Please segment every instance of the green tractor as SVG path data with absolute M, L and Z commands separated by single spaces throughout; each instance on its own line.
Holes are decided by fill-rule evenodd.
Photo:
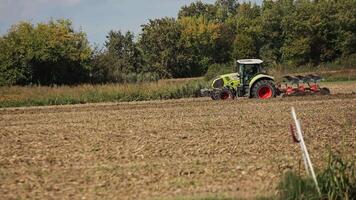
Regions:
M 212 89 L 203 89 L 201 92 L 203 96 L 209 96 L 215 100 L 224 100 L 230 98 L 234 99 L 236 97 L 246 97 L 264 99 L 268 99 L 279 95 L 279 91 L 276 87 L 274 77 L 268 75 L 265 71 L 262 66 L 263 61 L 258 59 L 246 59 L 242 60 L 237 60 L 237 73 L 234 73 L 222 75 L 213 80 L 212 85 L 211 84 Z
M 321 88 L 319 84 L 323 79 L 322 77 L 313 74 L 301 76 L 302 75 L 294 76 L 283 76 L 283 88 L 281 84 L 276 85 L 274 78 L 266 73 L 262 66 L 263 61 L 258 59 L 245 59 L 237 61 L 237 73 L 234 73 L 222 75 L 213 80 L 211 87 L 213 89 L 205 89 L 201 90 L 202 96 L 208 96 L 215 100 L 220 100 L 233 99 L 236 97 L 245 97 L 263 99 L 269 99 L 278 96 L 293 96 L 316 95 L 318 94 L 323 95 L 329 95 L 331 91 L 327 88 Z

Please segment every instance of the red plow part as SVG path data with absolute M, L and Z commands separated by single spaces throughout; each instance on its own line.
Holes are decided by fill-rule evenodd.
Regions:
M 327 88 L 322 88 L 319 86 L 319 82 L 323 80 L 323 78 L 319 76 L 315 75 L 299 76 L 301 75 L 297 76 L 284 76 L 283 79 L 284 87 L 279 87 L 279 92 L 284 96 L 300 96 L 318 94 L 325 95 L 329 95 L 331 91 Z
M 290 132 L 294 143 L 300 143 L 300 139 L 299 141 L 298 139 L 295 132 L 296 132 L 295 129 L 295 128 L 291 123 L 290 125 Z

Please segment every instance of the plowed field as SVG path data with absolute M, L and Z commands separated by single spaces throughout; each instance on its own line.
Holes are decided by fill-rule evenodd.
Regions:
M 301 156 L 299 146 L 293 143 L 289 131 L 291 121 L 290 108 L 294 106 L 302 123 L 306 143 L 316 168 L 321 168 L 327 159 L 329 148 L 351 159 L 356 160 L 356 93 L 356 82 L 328 84 L 334 94 L 326 97 L 319 96 L 278 98 L 266 101 L 247 99 L 240 99 L 233 101 L 213 101 L 207 98 L 128 103 L 94 104 L 74 106 L 64 106 L 4 109 L 0 109 L 0 199 L 174 199 L 178 197 L 200 197 L 223 196 L 249 199 L 254 197 L 274 195 L 280 177 L 287 170 L 298 170 Z

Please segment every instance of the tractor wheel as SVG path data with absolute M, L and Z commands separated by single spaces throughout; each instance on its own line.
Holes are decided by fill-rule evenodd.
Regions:
M 276 88 L 274 82 L 270 80 L 262 80 L 260 81 L 259 81 L 253 86 L 252 91 L 252 97 L 262 99 L 268 99 L 276 96 Z
M 220 91 L 213 91 L 211 95 L 212 100 L 220 100 Z
M 226 88 L 224 89 L 220 92 L 220 98 L 221 100 L 234 99 L 234 95 L 232 93 L 229 89 Z

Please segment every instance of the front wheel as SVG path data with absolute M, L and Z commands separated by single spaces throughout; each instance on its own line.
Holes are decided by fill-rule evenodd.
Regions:
M 223 100 L 234 99 L 235 97 L 235 96 L 231 90 L 227 88 L 224 88 L 220 93 L 220 99 Z
M 276 88 L 274 82 L 270 80 L 261 80 L 254 84 L 254 85 L 252 89 L 252 97 L 262 99 L 268 99 L 276 96 Z
M 213 91 L 211 95 L 212 100 L 220 100 L 220 91 Z

